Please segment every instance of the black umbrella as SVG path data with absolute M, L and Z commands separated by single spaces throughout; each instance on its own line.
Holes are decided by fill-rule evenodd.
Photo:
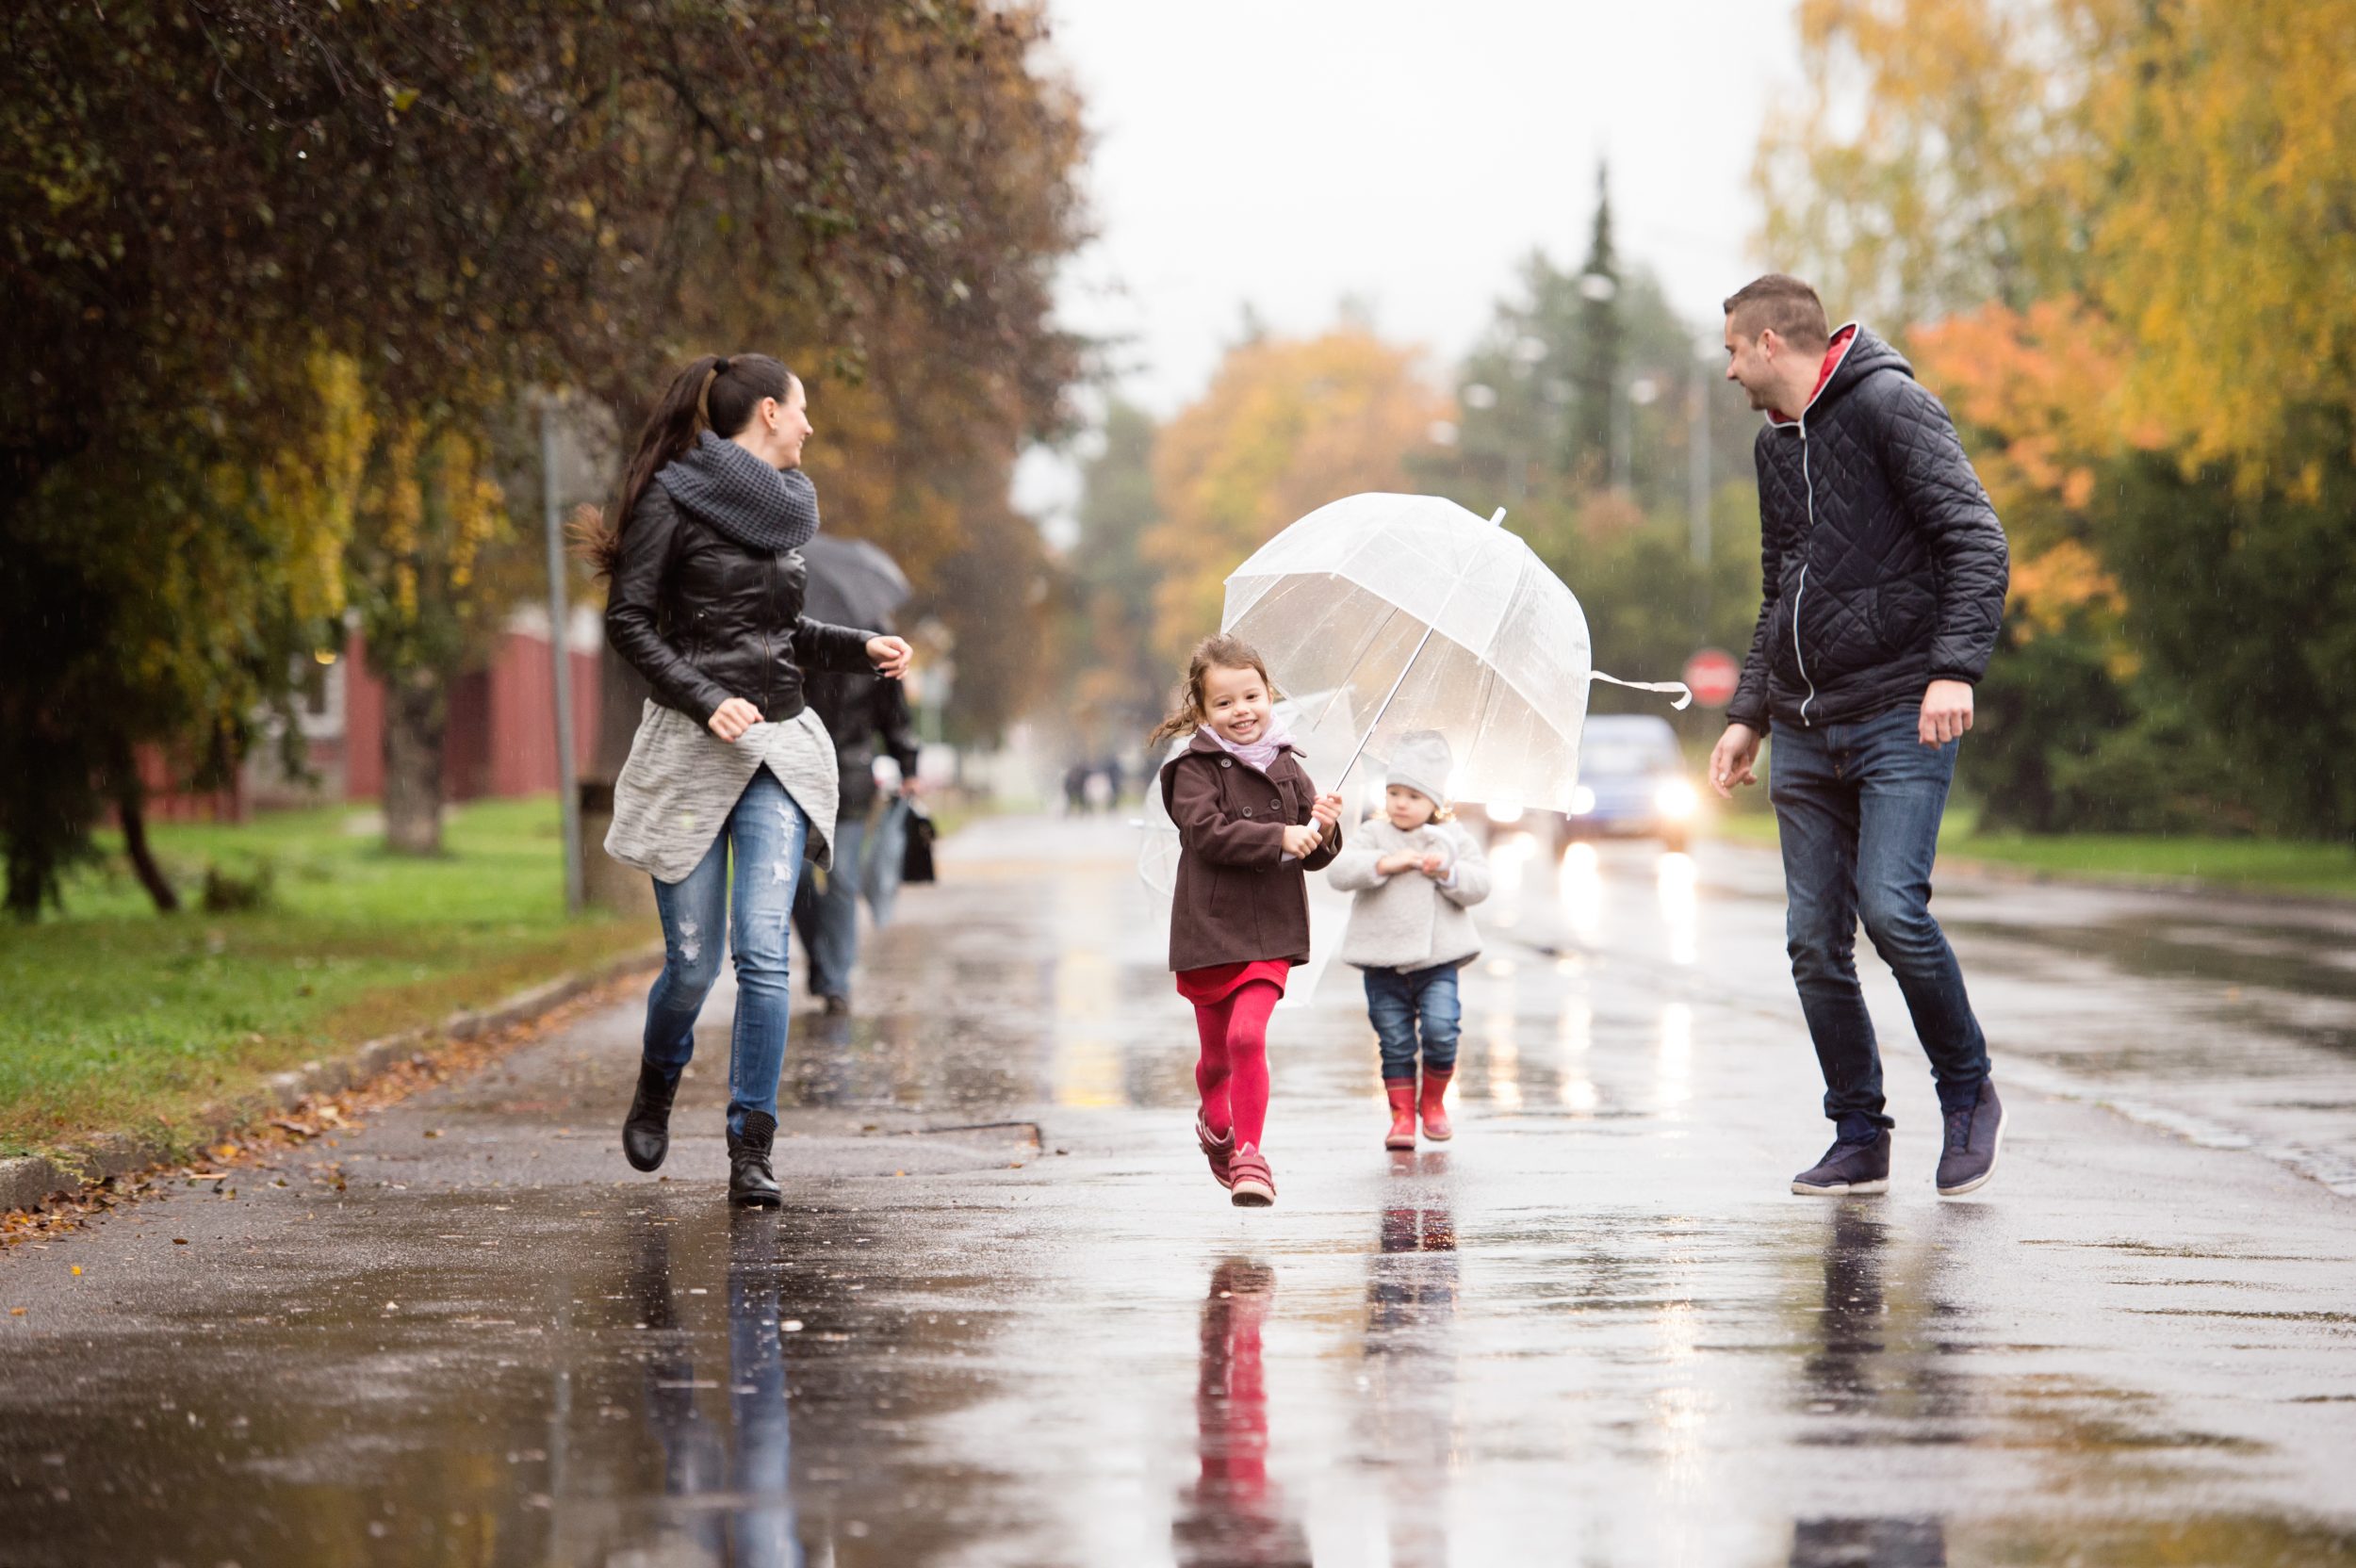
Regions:
M 801 547 L 809 570 L 804 612 L 815 621 L 875 630 L 891 630 L 895 613 L 910 596 L 911 588 L 903 572 L 887 553 L 872 543 L 820 532 Z

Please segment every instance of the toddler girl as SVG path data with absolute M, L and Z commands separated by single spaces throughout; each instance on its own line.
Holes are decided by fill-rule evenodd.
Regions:
M 1200 1042 L 1198 1140 L 1215 1176 L 1238 1206 L 1268 1206 L 1276 1197 L 1271 1170 L 1260 1148 L 1269 1092 L 1265 1027 L 1292 965 L 1306 962 L 1311 949 L 1305 872 L 1324 868 L 1340 849 L 1339 796 L 1318 796 L 1273 713 L 1275 690 L 1260 655 L 1239 639 L 1217 635 L 1197 645 L 1171 713 L 1153 734 L 1151 745 L 1191 734 L 1187 748 L 1160 771 L 1164 803 L 1182 838 L 1170 928 L 1170 961 L 1179 992 L 1195 1005 Z
M 1454 825 L 1446 789 L 1452 760 L 1445 738 L 1433 730 L 1403 735 L 1389 764 L 1384 812 L 1363 825 L 1361 842 L 1334 859 L 1329 877 L 1333 887 L 1355 894 L 1340 957 L 1364 971 L 1369 1016 L 1380 1041 L 1383 1077 L 1392 1115 L 1385 1148 L 1410 1151 L 1416 1145 L 1418 1027 L 1422 1061 L 1420 1111 L 1425 1135 L 1442 1141 L 1453 1135 L 1443 1101 L 1456 1057 L 1460 1011 L 1457 971 L 1479 955 L 1479 936 L 1466 908 L 1487 897 L 1491 882 L 1481 849 L 1472 836 Z

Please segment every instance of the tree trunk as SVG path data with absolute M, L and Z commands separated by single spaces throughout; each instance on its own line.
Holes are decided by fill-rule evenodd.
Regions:
M 410 669 L 386 679 L 384 735 L 384 808 L 386 847 L 394 853 L 425 856 L 441 853 L 443 760 L 448 707 L 447 683 L 438 672 Z
M 118 734 L 110 740 L 108 749 L 113 801 L 123 836 L 126 854 L 138 877 L 159 913 L 176 913 L 181 906 L 177 893 L 155 861 L 145 834 L 143 815 L 144 790 L 133 750 L 128 742 Z

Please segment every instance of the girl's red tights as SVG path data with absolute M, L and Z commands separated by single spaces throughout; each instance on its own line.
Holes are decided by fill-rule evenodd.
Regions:
M 1234 1131 L 1237 1144 L 1260 1145 L 1270 1091 L 1266 1038 L 1268 1021 L 1283 991 L 1274 984 L 1257 980 L 1241 987 L 1219 1003 L 1195 1005 L 1201 1047 L 1196 1074 L 1204 1120 L 1215 1136 Z

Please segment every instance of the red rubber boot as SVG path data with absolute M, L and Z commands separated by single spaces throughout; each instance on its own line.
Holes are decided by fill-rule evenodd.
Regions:
M 1452 1137 L 1452 1129 L 1444 1103 L 1445 1092 L 1453 1073 L 1453 1069 L 1436 1071 L 1427 1068 L 1422 1074 L 1420 1110 L 1424 1135 L 1434 1141 L 1446 1141 Z
M 1394 1151 L 1411 1151 L 1415 1147 L 1416 1132 L 1415 1085 L 1414 1080 L 1386 1080 L 1384 1086 L 1392 1115 L 1392 1121 L 1384 1139 L 1384 1148 Z

